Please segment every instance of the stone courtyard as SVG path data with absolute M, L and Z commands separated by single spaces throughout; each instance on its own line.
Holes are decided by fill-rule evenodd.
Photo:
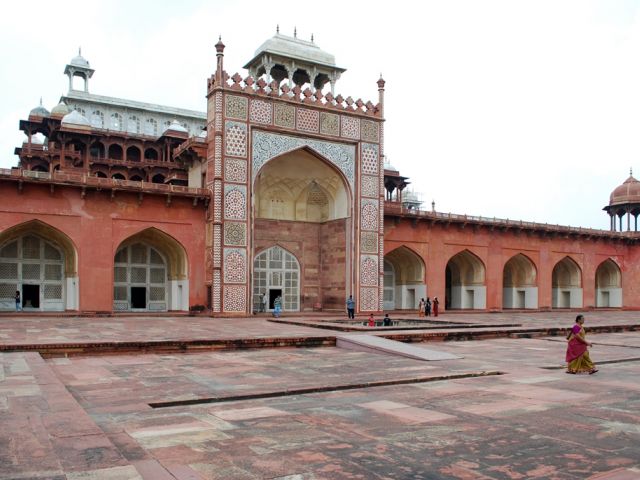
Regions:
M 423 361 L 392 354 L 356 351 L 336 347 L 336 338 L 345 333 L 330 326 L 345 318 L 325 315 L 287 316 L 277 323 L 266 317 L 215 319 L 204 317 L 98 317 L 2 315 L 0 326 L 0 478 L 73 480 L 194 479 L 599 479 L 620 480 L 640 478 L 640 323 L 637 312 L 603 311 L 586 313 L 588 337 L 594 344 L 590 353 L 601 371 L 594 375 L 565 375 L 563 365 L 565 346 L 563 330 L 572 325 L 576 312 L 445 314 L 427 329 L 369 328 L 348 335 L 376 335 L 411 343 L 411 347 L 453 354 L 459 359 Z

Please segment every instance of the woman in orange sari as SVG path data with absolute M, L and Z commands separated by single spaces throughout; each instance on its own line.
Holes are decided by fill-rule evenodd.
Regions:
M 572 328 L 567 337 L 568 342 L 566 354 L 567 369 L 567 373 L 571 374 L 584 373 L 594 374 L 598 371 L 595 365 L 591 360 L 589 355 L 588 348 L 593 344 L 586 341 L 586 333 L 583 326 L 584 322 L 584 315 L 578 315 L 575 320 L 575 324 Z

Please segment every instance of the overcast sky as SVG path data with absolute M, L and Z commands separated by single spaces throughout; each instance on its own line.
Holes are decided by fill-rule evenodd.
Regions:
M 377 102 L 377 80 L 381 72 L 386 81 L 385 149 L 389 162 L 407 176 L 429 210 L 434 199 L 437 211 L 608 229 L 609 221 L 603 210 L 613 189 L 628 177 L 630 166 L 640 175 L 640 0 L 507 0 L 367 1 L 310 3 L 235 1 L 58 1 L 4 2 L 0 25 L 0 92 L 0 168 L 17 164 L 13 151 L 25 138 L 17 125 L 42 98 L 49 111 L 68 90 L 64 67 L 82 46 L 82 53 L 96 71 L 90 82 L 90 92 L 165 105 L 205 111 L 206 78 L 215 70 L 215 48 L 219 33 L 225 45 L 225 68 L 231 75 L 242 68 L 262 42 L 274 35 L 277 23 L 282 33 L 292 35 L 295 26 L 301 38 L 309 39 L 313 32 L 317 46 L 335 55 L 337 64 L 348 69 L 337 84 L 336 93 Z

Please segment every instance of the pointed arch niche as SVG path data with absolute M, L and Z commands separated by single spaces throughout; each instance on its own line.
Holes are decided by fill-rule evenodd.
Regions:
M 0 233 L 0 310 L 15 310 L 15 292 L 20 291 L 24 310 L 56 311 L 79 310 L 79 280 L 77 270 L 78 261 L 76 247 L 68 236 L 57 229 L 38 220 L 33 220 L 10 228 Z
M 464 250 L 451 258 L 447 264 L 445 273 L 446 277 L 446 289 L 445 308 L 452 309 L 486 309 L 486 283 L 485 285 L 486 272 L 484 264 L 477 256 L 468 250 Z
M 384 310 L 409 309 L 414 310 L 418 308 L 418 305 L 421 298 L 426 298 L 427 292 L 425 281 L 425 266 L 423 260 L 414 252 L 406 247 L 402 246 L 386 254 L 384 258 Z
M 114 257 L 114 311 L 189 311 L 189 302 L 188 260 L 185 248 L 173 237 L 155 228 L 148 228 L 124 240 L 117 248 Z
M 611 307 L 614 308 L 620 308 L 623 306 L 622 297 L 621 274 L 619 266 L 611 259 L 607 259 L 599 265 L 596 271 L 596 307 L 603 308 Z
M 581 308 L 583 304 L 582 273 L 580 268 L 576 262 L 567 255 L 555 265 L 552 274 L 552 308 Z
M 341 169 L 307 145 L 264 162 L 254 176 L 253 193 L 253 259 L 260 252 L 277 244 L 298 258 L 300 271 L 300 303 L 296 310 L 307 311 L 320 307 L 324 310 L 335 309 L 344 310 L 345 299 L 348 295 L 347 286 L 351 277 L 348 266 L 352 264 L 351 241 L 352 223 L 350 217 L 352 212 L 350 187 Z M 257 306 L 254 295 L 254 310 Z
M 534 263 L 525 255 L 519 253 L 508 260 L 505 264 L 503 271 L 503 308 L 508 309 L 534 309 L 538 308 L 537 272 Z

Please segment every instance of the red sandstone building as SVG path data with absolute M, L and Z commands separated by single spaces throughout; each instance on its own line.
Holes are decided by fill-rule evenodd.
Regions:
M 344 70 L 315 43 L 279 34 L 266 41 L 246 65 L 248 77 L 224 72 L 222 42 L 217 43 L 217 70 L 207 82 L 207 113 L 203 113 L 92 94 L 88 85 L 94 71 L 80 54 L 65 67 L 70 90 L 50 112 L 40 105 L 19 125 L 27 138 L 17 150 L 19 167 L 0 171 L 0 310 L 14 310 L 16 290 L 26 311 L 133 312 L 186 311 L 196 306 L 208 307 L 214 316 L 246 315 L 259 309 L 261 294 L 266 294 L 268 310 L 280 296 L 284 311 L 343 310 L 346 297 L 353 294 L 360 312 L 416 308 L 421 297 L 440 297 L 441 308 L 481 310 L 575 308 L 640 308 L 637 217 L 640 212 L 640 183 L 631 177 L 613 192 L 606 210 L 611 217 L 611 231 L 554 226 L 421 211 L 410 196 L 401 197 L 408 180 L 384 162 L 384 80 L 378 80 L 379 97 L 375 103 L 335 95 L 335 84 Z

